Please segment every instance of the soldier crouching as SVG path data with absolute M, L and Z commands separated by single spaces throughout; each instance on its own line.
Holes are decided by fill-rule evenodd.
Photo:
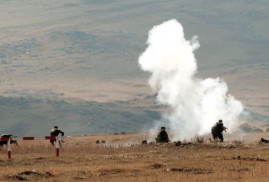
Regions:
M 165 127 L 161 127 L 161 129 L 158 135 L 157 134 L 157 138 L 155 138 L 157 143 L 168 143 L 169 142 L 169 138 L 167 132 L 165 130 L 166 128 Z
M 220 121 L 218 122 L 212 127 L 211 132 L 212 135 L 214 140 L 215 140 L 218 138 L 222 143 L 224 140 L 222 132 L 225 131 L 226 131 L 227 128 L 223 126 L 223 124 L 222 120 L 218 120 Z

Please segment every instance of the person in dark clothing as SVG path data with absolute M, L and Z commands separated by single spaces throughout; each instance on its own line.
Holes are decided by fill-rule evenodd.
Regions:
M 3 134 L 2 133 L 1 138 L 7 138 L 5 139 L 11 138 L 10 143 L 11 144 L 15 143 L 13 144 L 18 145 L 17 141 L 16 140 L 12 140 L 12 137 L 17 137 L 11 134 Z M 8 141 L 7 140 L 3 141 L 5 140 L 1 141 L 0 142 L 0 146 L 2 146 L 7 145 Z
M 211 133 L 214 139 L 218 139 L 216 138 L 220 139 L 220 140 L 222 143 L 224 139 L 223 136 L 222 132 L 225 131 L 226 131 L 227 128 L 223 126 L 223 124 L 222 120 L 220 120 L 212 127 L 211 132 Z
M 169 142 L 169 138 L 167 132 L 165 131 L 165 127 L 161 127 L 161 129 L 158 135 L 157 134 L 156 142 L 161 143 L 168 143 Z
M 269 140 L 262 138 L 261 139 L 259 143 L 261 144 L 262 143 L 269 143 Z
M 64 136 L 64 132 L 58 129 L 58 126 L 54 126 L 54 127 L 50 132 L 50 136 L 58 136 L 60 133 L 63 137 Z M 57 140 L 55 139 L 51 139 L 50 142 L 53 146 L 55 144 L 53 143 Z M 60 143 L 61 145 L 61 142 Z

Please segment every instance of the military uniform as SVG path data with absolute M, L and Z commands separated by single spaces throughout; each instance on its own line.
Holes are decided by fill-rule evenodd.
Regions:
M 58 126 L 54 126 L 54 127 L 50 132 L 50 136 L 58 136 L 60 133 L 63 137 L 64 136 L 64 132 L 58 129 Z M 51 139 L 50 142 L 53 146 L 55 144 L 53 143 L 57 140 L 55 139 Z
M 169 142 L 169 138 L 167 132 L 165 131 L 165 127 L 162 127 L 161 130 L 157 136 L 156 141 L 157 142 L 164 143 L 168 143 Z
M 222 132 L 227 129 L 227 128 L 223 126 L 222 120 L 218 120 L 220 121 L 218 122 L 212 127 L 211 132 L 212 135 L 214 139 L 215 139 L 219 138 L 222 143 L 224 139 L 223 136 Z
M 4 138 L 17 137 L 11 134 L 3 134 L 2 133 L 1 138 Z M 8 141 L 0 141 L 0 146 L 7 145 Z M 14 144 L 13 143 L 17 145 L 18 145 L 17 141 L 16 140 L 12 140 L 11 138 L 10 143 L 10 144 Z

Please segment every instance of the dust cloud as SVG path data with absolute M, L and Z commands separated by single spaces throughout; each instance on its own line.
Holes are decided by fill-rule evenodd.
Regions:
M 229 131 L 237 125 L 239 116 L 243 111 L 243 106 L 240 101 L 236 100 L 232 95 L 228 94 L 228 88 L 226 83 L 221 78 L 213 78 L 201 79 L 196 76 L 197 70 L 197 61 L 194 53 L 200 46 L 197 35 L 190 40 L 185 40 L 183 27 L 177 20 L 173 19 L 153 27 L 149 32 L 148 38 L 147 42 L 148 46 L 145 51 L 141 54 L 138 61 L 141 69 L 151 73 L 149 81 L 151 88 L 157 92 L 157 100 L 159 104 L 168 105 L 170 109 L 168 113 L 163 113 L 163 120 L 166 120 L 166 127 L 172 130 L 176 133 L 171 140 L 176 140 L 189 139 L 197 135 L 201 135 L 209 133 L 212 127 L 219 119 L 223 119 L 224 123 L 229 129 Z

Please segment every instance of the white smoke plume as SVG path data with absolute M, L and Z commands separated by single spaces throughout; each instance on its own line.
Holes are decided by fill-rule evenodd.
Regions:
M 243 110 L 243 105 L 231 95 L 227 94 L 228 88 L 225 82 L 219 78 L 208 78 L 204 80 L 196 77 L 197 69 L 197 63 L 195 58 L 194 51 L 200 47 L 197 36 L 194 36 L 191 41 L 185 40 L 183 28 L 178 21 L 173 19 L 153 27 L 149 32 L 147 43 L 148 47 L 141 55 L 138 60 L 140 68 L 145 71 L 152 73 L 149 82 L 151 88 L 157 91 L 157 101 L 161 104 L 170 106 L 171 112 L 163 114 L 168 118 L 168 125 L 170 129 L 175 131 L 176 134 L 172 140 L 176 140 L 189 139 L 197 135 L 202 135 L 210 132 L 211 128 L 219 119 L 223 120 L 225 126 L 230 130 L 236 126 L 238 118 Z

